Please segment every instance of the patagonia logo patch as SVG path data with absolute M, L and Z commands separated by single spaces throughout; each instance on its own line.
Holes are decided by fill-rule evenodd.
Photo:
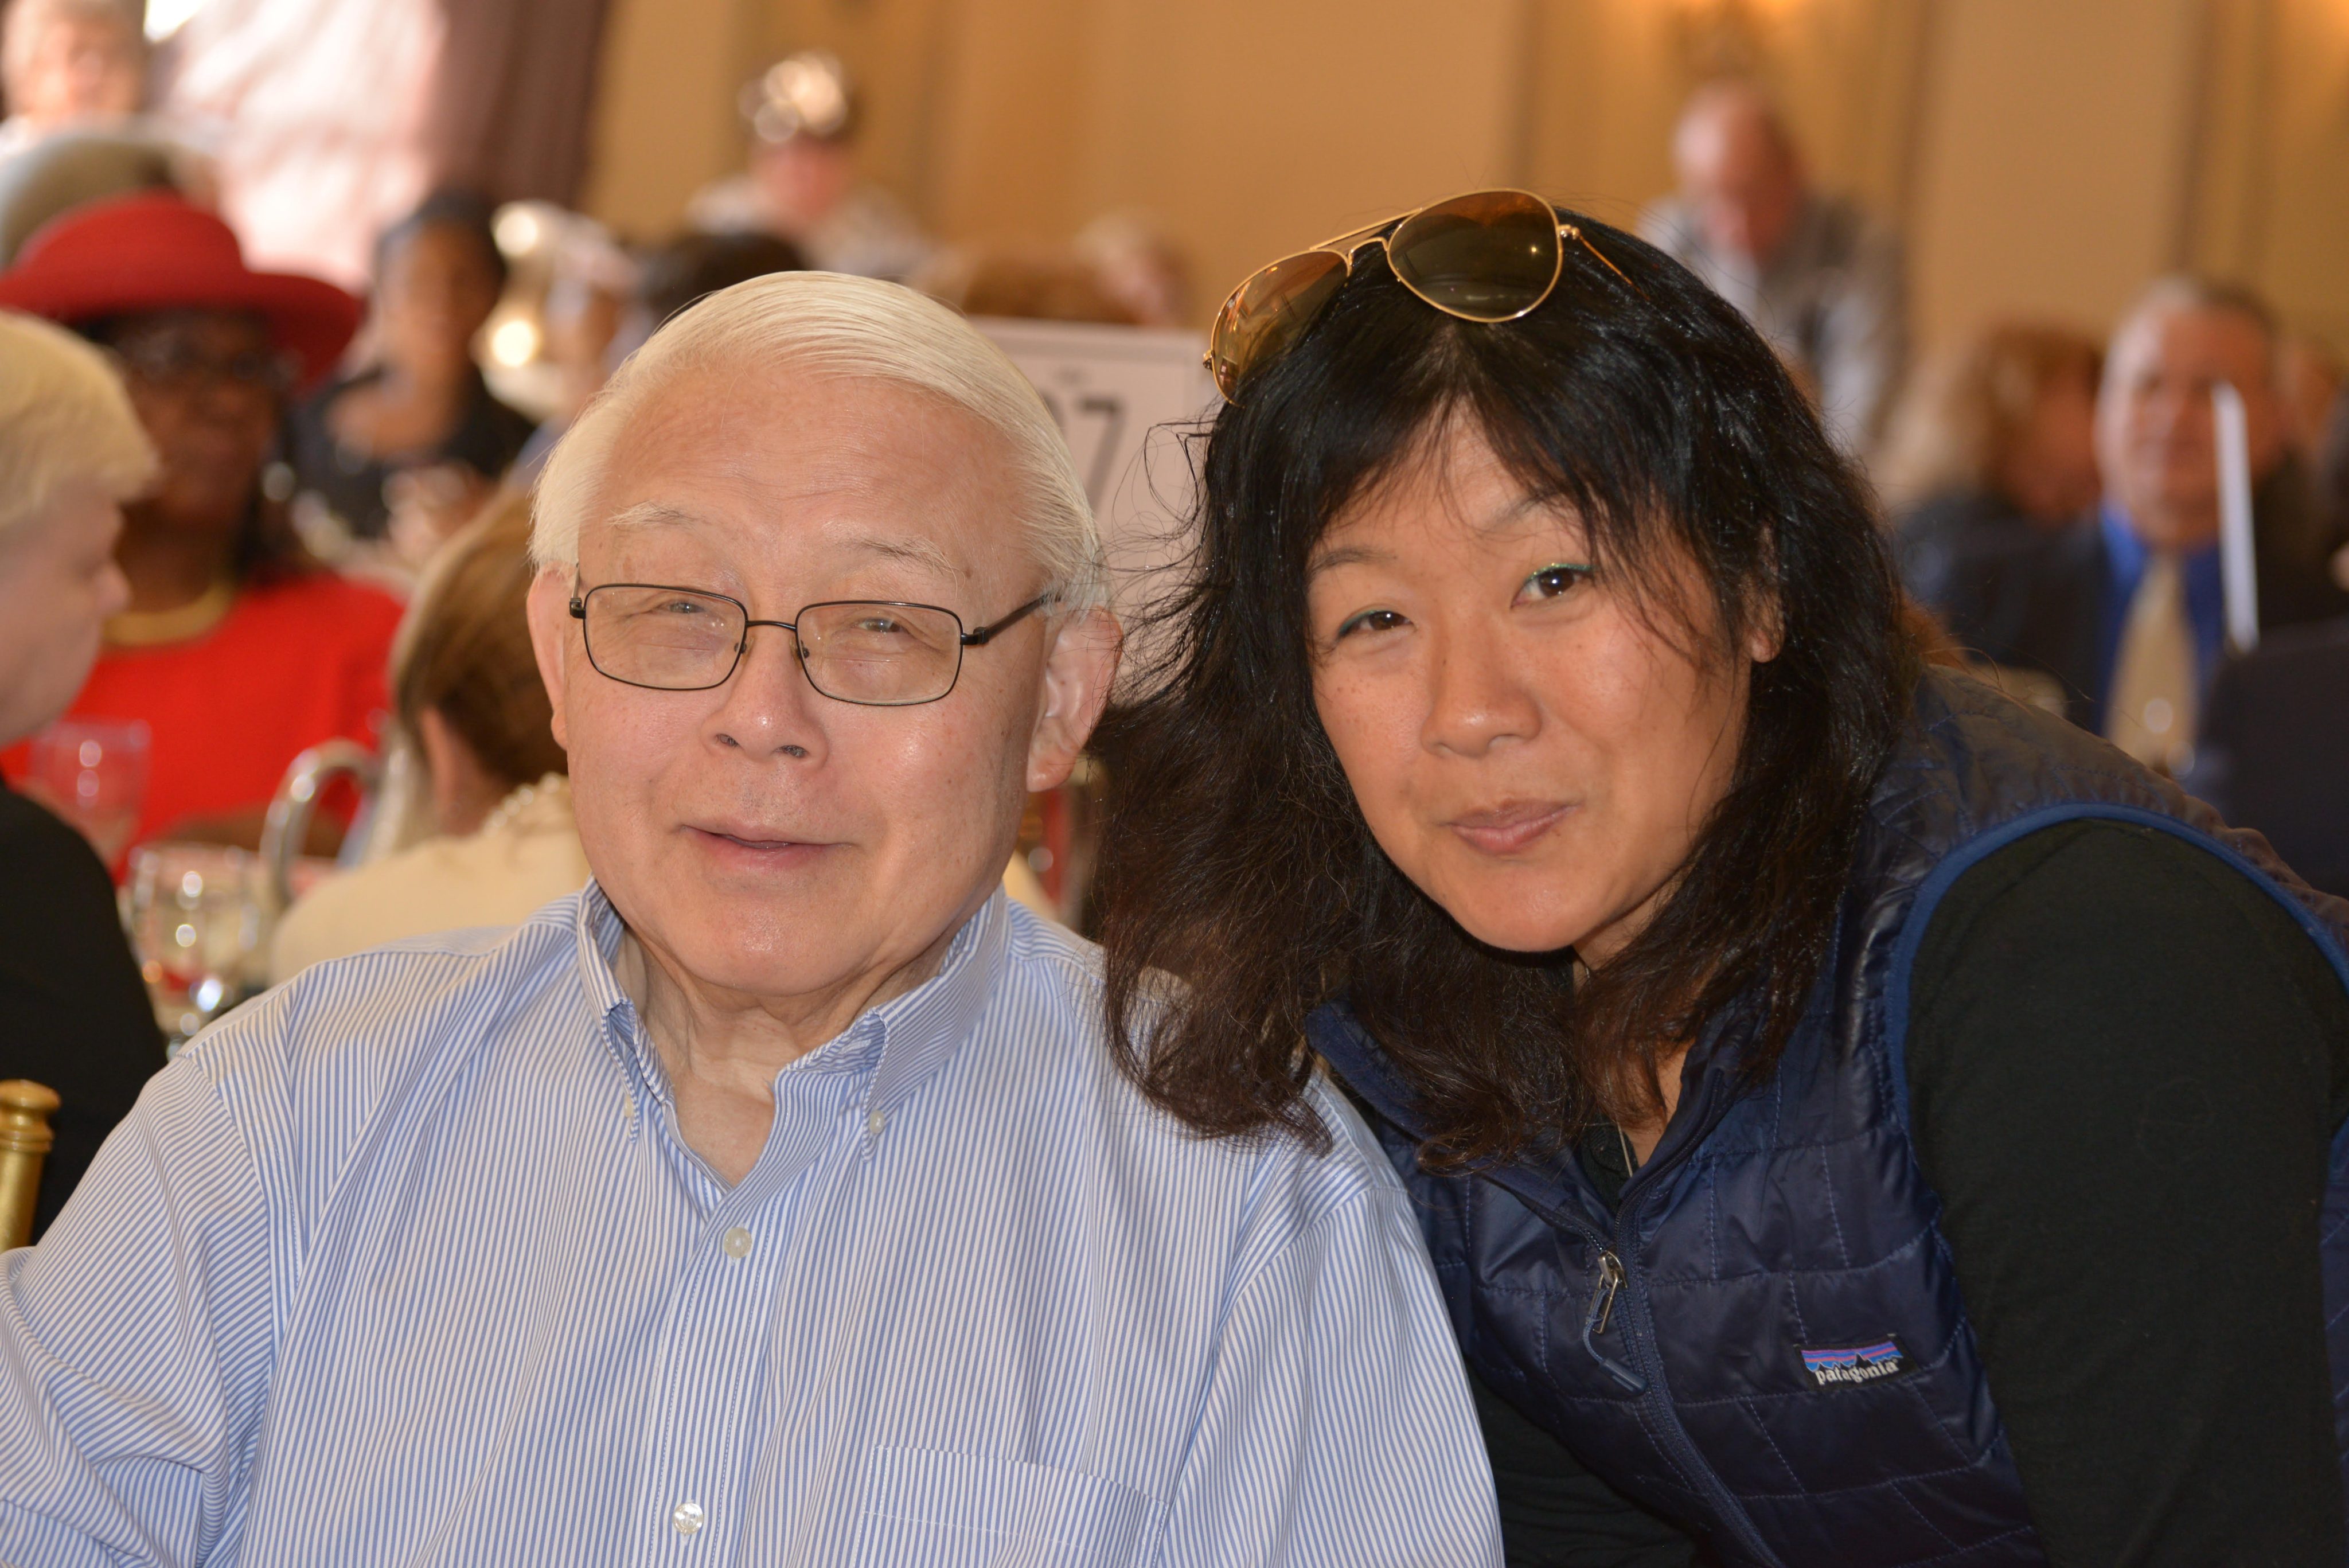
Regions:
M 1905 1353 L 1896 1339 L 1889 1337 L 1869 1345 L 1851 1347 L 1798 1347 L 1804 1366 L 1818 1386 L 1863 1384 L 1897 1376 L 1908 1368 Z

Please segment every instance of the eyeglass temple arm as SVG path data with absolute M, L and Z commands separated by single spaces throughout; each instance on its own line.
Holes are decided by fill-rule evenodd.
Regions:
M 1644 300 L 1648 299 L 1644 290 L 1630 279 L 1574 223 L 1561 221 L 1557 226 L 1560 237 L 1578 243 L 1586 252 Z
M 962 646 L 983 646 L 1000 632 L 1050 603 L 1056 595 L 1048 591 L 1015 609 L 990 625 L 980 627 L 962 635 L 959 640 Z

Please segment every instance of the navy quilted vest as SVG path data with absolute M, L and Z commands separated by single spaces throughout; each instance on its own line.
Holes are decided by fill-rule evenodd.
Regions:
M 1964 869 L 2028 832 L 2082 815 L 2124 820 L 2169 830 L 2222 857 L 2284 903 L 2349 983 L 2349 904 L 2310 891 L 2253 835 L 2227 829 L 2209 810 L 2086 734 L 1961 678 L 1936 672 L 1920 686 L 1911 724 L 1873 795 L 1829 965 L 1776 1071 L 1760 1089 L 1739 1090 L 1734 1068 L 1746 1033 L 1734 1015 L 1713 1021 L 1692 1049 L 1674 1124 L 1609 1215 L 1569 1158 L 1468 1176 L 1428 1174 L 1415 1162 L 1412 1094 L 1342 1009 L 1323 1009 L 1308 1026 L 1312 1044 L 1379 1115 L 1381 1136 L 1414 1193 L 1464 1355 L 1488 1386 L 1555 1432 L 1597 1474 L 1703 1539 L 1726 1563 L 1876 1568 L 2044 1563 L 1937 1221 L 1940 1204 L 1920 1173 L 1908 1135 L 1902 1051 L 1908 972 L 1934 906 Z M 2335 1136 L 2322 1235 L 2337 1434 L 2349 1443 L 2349 1136 Z

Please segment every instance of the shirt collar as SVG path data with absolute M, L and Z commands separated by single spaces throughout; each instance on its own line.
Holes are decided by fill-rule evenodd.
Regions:
M 951 1058 L 979 1024 L 1007 957 L 1010 922 L 1007 897 L 999 888 L 954 936 L 937 973 L 919 986 L 861 1015 L 842 1035 L 785 1068 L 784 1072 L 846 1073 L 868 1075 L 867 1115 L 883 1116 L 919 1087 Z M 625 928 L 620 916 L 598 883 L 591 878 L 577 901 L 574 927 L 579 970 L 589 1003 L 604 1029 L 606 1044 L 638 1089 L 667 1099 L 667 1075 L 613 967 Z

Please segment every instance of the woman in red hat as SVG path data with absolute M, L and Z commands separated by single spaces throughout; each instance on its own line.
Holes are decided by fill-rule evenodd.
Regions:
M 70 325 L 119 357 L 133 405 L 162 462 L 155 485 L 128 507 L 117 556 L 130 587 L 129 608 L 108 622 L 105 650 L 68 716 L 142 721 L 151 732 L 150 781 L 133 841 L 166 836 L 254 846 L 281 773 L 299 751 L 337 735 L 371 744 L 387 702 L 383 671 L 401 608 L 388 594 L 325 571 L 299 547 L 276 484 L 264 482 L 289 396 L 329 372 L 360 319 L 357 301 L 319 279 L 251 270 L 226 224 L 173 194 L 154 192 L 89 204 L 57 219 L 32 238 L 0 280 L 0 305 Z M 20 755 L 0 760 L 20 773 Z

